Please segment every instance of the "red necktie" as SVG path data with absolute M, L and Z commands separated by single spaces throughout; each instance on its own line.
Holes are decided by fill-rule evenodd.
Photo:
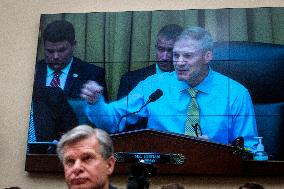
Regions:
M 59 77 L 61 73 L 61 71 L 54 71 L 53 74 L 53 78 L 51 82 L 50 81 L 50 86 L 53 87 L 60 87 L 60 78 Z

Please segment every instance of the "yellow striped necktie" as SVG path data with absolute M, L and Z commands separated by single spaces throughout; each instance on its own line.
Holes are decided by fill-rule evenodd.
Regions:
M 188 107 L 187 113 L 185 130 L 185 134 L 191 136 L 198 136 L 202 135 L 200 127 L 199 113 L 199 109 L 198 104 L 196 98 L 198 91 L 198 90 L 191 88 L 190 88 L 187 90 L 191 97 L 191 99 L 190 103 Z

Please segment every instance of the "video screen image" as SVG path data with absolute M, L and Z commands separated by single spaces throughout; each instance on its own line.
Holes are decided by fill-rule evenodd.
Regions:
M 110 133 L 129 132 L 141 129 L 152 129 L 184 135 L 193 127 L 193 137 L 206 136 L 209 141 L 229 145 L 238 137 L 251 138 L 258 136 L 263 137 L 263 143 L 270 160 L 284 160 L 284 141 L 282 135 L 284 128 L 283 118 L 284 114 L 284 23 L 284 8 L 241 8 L 237 9 L 216 9 L 143 11 L 45 14 L 41 15 L 39 31 L 33 93 L 31 108 L 27 154 L 56 154 L 56 144 L 63 134 L 80 124 L 86 124 L 104 129 Z M 90 81 L 103 88 L 99 101 L 108 108 L 97 107 L 97 101 L 93 107 L 87 99 L 82 97 L 82 88 Z M 194 42 L 200 40 L 187 37 L 186 31 L 196 27 L 204 29 L 211 34 L 213 46 L 207 49 L 208 41 L 197 47 Z M 196 119 L 196 113 L 189 110 L 193 101 L 186 90 L 186 86 L 197 89 L 198 119 Z M 194 76 L 188 78 L 186 70 Z M 252 149 L 256 146 L 248 143 Z M 194 116 L 188 118 L 189 114 Z

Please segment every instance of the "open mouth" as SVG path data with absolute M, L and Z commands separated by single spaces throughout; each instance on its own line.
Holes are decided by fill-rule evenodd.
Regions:
M 172 64 L 172 62 L 167 60 L 162 60 L 157 62 L 161 65 L 165 65 Z
M 72 179 L 71 182 L 72 184 L 77 185 L 85 184 L 88 180 L 89 179 L 83 178 L 74 178 L 76 179 Z
M 63 63 L 59 63 L 57 62 L 55 63 L 51 63 L 48 65 L 55 66 L 59 66 Z
M 189 70 L 176 69 L 176 72 L 180 73 L 187 72 Z

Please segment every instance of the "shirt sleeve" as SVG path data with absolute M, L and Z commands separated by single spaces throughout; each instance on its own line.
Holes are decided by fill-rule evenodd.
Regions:
M 131 124 L 135 123 L 142 117 L 146 117 L 147 111 L 143 108 L 139 113 L 127 116 L 126 115 L 132 112 L 139 110 L 145 102 L 144 99 L 144 93 L 142 85 L 138 85 L 131 91 L 129 95 L 117 101 L 114 101 L 110 103 L 106 103 L 103 97 L 101 96 L 98 101 L 94 104 L 87 104 L 86 108 L 86 112 L 89 119 L 92 123 L 96 125 L 96 127 L 103 129 L 110 133 L 114 133 L 125 130 L 126 121 Z M 126 116 L 122 118 L 121 120 L 122 116 Z
M 255 137 L 259 136 L 258 135 L 256 122 L 254 110 L 252 101 L 248 91 L 246 90 L 242 95 L 238 95 L 238 96 L 234 103 L 232 108 L 235 112 L 232 117 L 232 134 L 230 143 L 232 143 L 232 141 L 238 137 L 243 137 L 244 139 L 244 146 L 249 149 L 252 150 L 255 148 L 253 146 L 257 143 L 257 139 Z

